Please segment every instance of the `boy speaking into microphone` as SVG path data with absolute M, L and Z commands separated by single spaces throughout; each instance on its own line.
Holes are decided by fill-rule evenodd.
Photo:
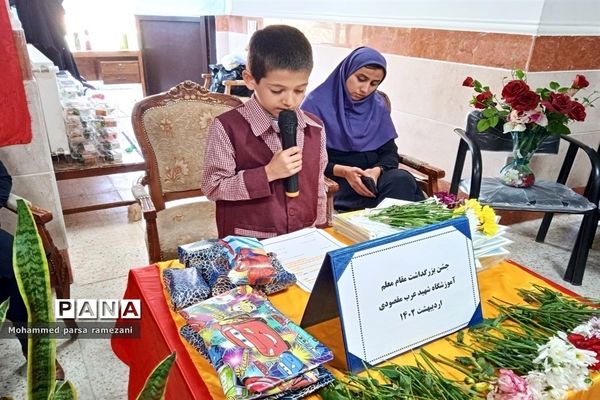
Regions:
M 208 135 L 201 188 L 208 198 L 216 202 L 216 219 L 219 236 L 236 235 L 267 238 L 313 226 L 323 226 L 326 222 L 326 199 L 324 173 L 327 161 L 323 124 L 317 117 L 298 108 L 304 97 L 313 65 L 312 50 L 309 42 L 298 29 L 284 25 L 272 25 L 254 33 L 250 40 L 247 69 L 243 73 L 245 85 L 255 92 L 248 102 L 215 118 Z

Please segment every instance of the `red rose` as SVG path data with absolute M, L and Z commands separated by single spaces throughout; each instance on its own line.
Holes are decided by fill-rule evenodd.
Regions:
M 493 96 L 491 92 L 487 91 L 476 96 L 475 100 L 474 107 L 480 109 L 484 109 L 488 107 L 489 103 Z
M 586 117 L 586 113 L 585 108 L 581 103 L 574 101 L 571 102 L 571 107 L 572 107 L 569 113 L 568 112 L 568 117 L 576 121 L 584 121 Z
M 540 101 L 540 98 L 538 94 L 532 91 L 527 91 L 512 100 L 509 104 L 516 110 L 521 112 L 526 111 L 532 110 L 536 108 Z
M 471 77 L 465 77 L 467 78 L 463 81 L 462 86 L 469 87 L 473 87 L 473 85 L 474 79 Z
M 551 93 L 549 100 L 541 102 L 546 108 L 546 109 L 552 112 L 556 112 L 568 115 L 571 110 L 573 106 L 572 107 L 573 102 L 568 95 L 560 93 Z
M 502 91 L 502 97 L 507 101 L 505 102 L 511 103 L 514 99 L 518 97 L 525 92 L 530 91 L 529 87 L 524 81 L 520 80 L 512 80 L 505 85 Z
M 580 75 L 576 75 L 571 87 L 575 89 L 580 89 L 585 88 L 589 86 L 589 83 L 585 77 L 586 76 Z

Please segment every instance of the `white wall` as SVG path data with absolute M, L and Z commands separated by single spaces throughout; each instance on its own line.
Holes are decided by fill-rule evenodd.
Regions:
M 65 227 L 58 190 L 52 163 L 40 101 L 40 94 L 34 81 L 24 81 L 24 85 L 32 124 L 32 141 L 28 144 L 7 146 L 0 148 L 0 158 L 13 178 L 12 192 L 31 201 L 35 205 L 52 212 L 53 220 L 48 224 L 48 228 L 58 249 L 67 249 L 68 245 Z M 14 234 L 16 222 L 15 216 L 6 210 L 1 210 L 0 215 L 2 222 L 2 228 Z
M 403 27 L 413 27 L 536 35 L 540 34 L 549 35 L 600 35 L 600 2 L 596 0 L 379 0 L 375 1 L 353 0 L 305 0 L 301 1 L 243 0 L 227 0 L 226 14 L 244 16 L 289 18 Z
M 134 14 L 141 15 L 153 15 L 176 16 L 187 16 L 192 17 L 210 15 L 226 15 L 226 0 L 174 0 L 170 1 L 160 0 L 133 0 L 134 6 Z

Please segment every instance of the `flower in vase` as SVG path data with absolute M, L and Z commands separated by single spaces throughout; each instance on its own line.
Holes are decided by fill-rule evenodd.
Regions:
M 525 72 L 516 69 L 512 74 L 512 79 L 506 82 L 502 90 L 500 99 L 487 87 L 471 77 L 467 77 L 463 82 L 463 86 L 472 87 L 476 93 L 469 102 L 473 107 L 482 110 L 482 117 L 478 123 L 477 128 L 481 132 L 497 125 L 500 121 L 504 121 L 503 131 L 506 133 L 527 131 L 540 132 L 551 135 L 569 134 L 570 130 L 566 125 L 571 121 L 584 121 L 586 117 L 585 107 L 589 106 L 600 97 L 596 91 L 592 92 L 590 96 L 580 98 L 574 97 L 580 90 L 588 87 L 589 83 L 584 75 L 577 75 L 569 87 L 562 86 L 557 82 L 551 81 L 547 87 L 539 88 L 534 90 L 528 85 Z

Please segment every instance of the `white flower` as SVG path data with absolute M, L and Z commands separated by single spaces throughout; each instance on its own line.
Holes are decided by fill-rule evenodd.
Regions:
M 551 368 L 586 368 L 595 363 L 595 352 L 575 348 L 568 340 L 565 332 L 558 332 L 556 336 L 552 337 L 545 345 L 538 346 L 538 356 L 532 363 L 542 365 L 545 371 Z
M 468 219 L 469 225 L 471 232 L 477 232 L 479 228 L 479 224 L 480 224 L 479 218 L 475 212 L 472 208 L 466 208 L 465 211 L 465 215 Z
M 537 109 L 521 112 L 522 111 L 512 110 L 507 118 L 507 122 L 503 125 L 503 132 L 506 133 L 517 131 L 521 132 L 526 130 L 527 128 L 526 124 L 530 123 L 534 123 L 543 127 L 547 126 L 548 120 L 546 116 L 541 107 L 538 105 Z
M 528 114 L 530 122 L 532 122 L 543 127 L 546 127 L 548 123 L 548 120 L 545 113 L 543 112 L 542 107 L 538 105 L 536 109 L 525 112 Z
M 525 124 L 508 121 L 503 126 L 503 133 L 509 133 L 515 131 L 521 132 L 526 130 L 526 126 Z
M 580 325 L 573 329 L 572 333 L 583 335 L 586 339 L 590 339 L 595 337 L 600 339 L 600 317 L 593 317 L 585 323 Z
M 554 387 L 550 385 L 545 374 L 539 371 L 530 371 L 525 378 L 529 387 L 530 392 L 533 394 L 534 399 L 539 400 L 561 400 L 566 397 L 567 391 L 559 387 Z
M 539 366 L 540 371 L 530 372 L 528 382 L 532 387 L 532 392 L 536 393 L 539 392 L 544 394 L 543 399 L 562 399 L 562 396 L 569 390 L 584 390 L 588 388 L 590 383 L 588 367 L 596 362 L 595 357 L 595 352 L 588 351 L 575 348 L 567 339 L 567 335 L 563 332 L 558 332 L 557 336 L 551 337 L 546 344 L 538 346 L 538 356 L 532 361 Z

